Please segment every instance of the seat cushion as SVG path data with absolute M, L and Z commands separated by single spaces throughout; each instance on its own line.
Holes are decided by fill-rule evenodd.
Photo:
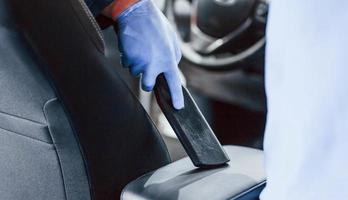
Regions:
M 142 176 L 127 185 L 122 192 L 121 199 L 125 200 L 148 199 L 158 199 L 173 200 L 182 199 L 186 200 L 207 199 L 213 200 L 218 199 L 257 199 L 260 192 L 264 186 L 266 178 L 263 165 L 263 152 L 255 149 L 237 146 L 224 146 L 231 160 L 228 165 L 214 169 L 201 169 L 195 168 L 189 158 L 185 158 Z

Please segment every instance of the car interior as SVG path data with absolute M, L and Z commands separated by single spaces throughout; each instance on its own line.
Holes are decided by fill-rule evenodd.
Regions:
M 165 0 L 158 3 L 178 34 L 180 40 L 183 57 L 179 66 L 185 78 L 187 87 L 191 92 L 202 112 L 222 144 L 227 144 L 239 145 L 262 149 L 263 137 L 267 111 L 264 84 L 265 29 L 267 20 L 268 6 L 269 2 L 261 0 L 224 1 L 224 5 L 219 0 Z M 167 145 L 171 148 L 180 149 L 180 145 L 176 144 L 175 135 L 165 123 L 156 106 L 152 106 L 150 114 L 163 134 Z M 209 46 L 215 48 L 207 51 Z M 180 156 L 185 155 L 179 152 Z
M 27 1 L 15 0 L 0 0 L 0 178 L 0 199 L 8 200 L 17 199 L 56 200 L 94 199 L 98 200 L 119 199 L 130 200 L 141 199 L 217 199 L 256 200 L 266 183 L 266 177 L 263 167 L 263 152 L 259 149 L 236 145 L 225 145 L 224 149 L 230 159 L 228 164 L 214 168 L 196 168 L 188 157 L 178 160 L 172 161 L 165 142 L 152 119 L 139 101 L 137 94 L 114 63 L 118 60 L 117 50 L 115 45 L 116 35 L 110 33 L 112 28 L 102 31 L 96 20 L 82 0 L 64 0 L 58 1 L 36 0 Z M 217 67 L 227 68 L 223 59 Z M 194 50 L 201 46 L 194 42 Z M 186 56 L 186 62 L 195 63 Z M 265 42 L 258 36 L 257 41 Z M 208 64 L 204 68 L 214 67 Z M 208 52 L 201 52 L 204 56 Z

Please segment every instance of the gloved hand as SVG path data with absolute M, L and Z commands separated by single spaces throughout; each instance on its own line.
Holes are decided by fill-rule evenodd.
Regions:
M 166 79 L 170 92 L 174 108 L 179 109 L 184 108 L 184 103 L 179 71 L 178 64 L 181 58 L 181 53 L 176 35 L 166 18 L 158 8 L 154 4 L 151 0 L 140 0 L 125 11 L 114 20 L 118 22 L 118 33 L 119 47 L 121 54 L 121 59 L 123 66 L 129 68 L 132 75 L 135 76 L 142 74 L 142 89 L 146 91 L 152 91 L 156 81 L 156 77 L 160 74 L 163 73 Z

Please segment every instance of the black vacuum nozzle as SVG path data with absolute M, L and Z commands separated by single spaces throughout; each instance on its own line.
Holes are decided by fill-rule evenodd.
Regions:
M 185 105 L 185 109 L 177 110 L 173 108 L 169 91 L 166 81 L 163 75 L 160 75 L 157 79 L 155 90 L 156 99 L 159 105 L 184 148 L 193 163 L 196 167 L 207 168 L 217 167 L 226 164 L 229 160 L 229 158 L 199 109 L 187 89 L 183 86 L 183 90 Z

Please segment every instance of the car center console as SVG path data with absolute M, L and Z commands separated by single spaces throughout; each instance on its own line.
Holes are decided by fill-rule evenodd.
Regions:
M 178 200 L 216 199 L 252 200 L 257 200 L 260 193 L 264 187 L 266 182 L 266 178 L 263 165 L 263 152 L 255 149 L 237 146 L 224 146 L 225 149 L 231 160 L 228 164 L 219 168 L 209 169 L 203 169 L 195 168 L 189 158 L 185 158 L 170 164 L 159 169 L 146 174 L 128 184 L 124 189 L 121 196 L 121 200 L 135 200 L 140 199 L 145 200 L 149 199 Z

